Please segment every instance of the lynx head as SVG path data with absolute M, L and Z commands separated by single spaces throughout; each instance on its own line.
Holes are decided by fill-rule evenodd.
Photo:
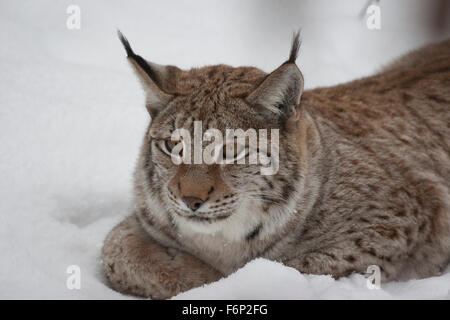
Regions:
M 145 60 L 134 53 L 125 37 L 118 33 L 128 55 L 128 59 L 141 83 L 146 94 L 146 107 L 151 117 L 151 121 L 145 137 L 137 171 L 137 196 L 147 199 L 146 206 L 154 207 L 157 214 L 165 216 L 178 227 L 188 226 L 197 232 L 209 233 L 229 229 L 260 227 L 264 219 L 272 215 L 276 219 L 288 208 L 292 211 L 294 200 L 302 174 L 299 162 L 298 133 L 299 104 L 303 88 L 303 77 L 295 62 L 299 47 L 299 33 L 294 35 L 289 59 L 278 68 L 269 74 L 253 67 L 234 67 L 219 65 L 182 70 L 174 66 L 159 65 Z M 261 175 L 261 164 L 240 163 L 228 164 L 185 163 L 175 164 L 172 157 L 177 143 L 170 138 L 176 129 L 186 130 L 194 137 L 195 123 L 200 124 L 202 132 L 215 128 L 226 136 L 226 129 L 242 129 L 245 133 L 249 130 L 267 129 L 267 145 L 271 145 L 273 138 L 272 129 L 277 129 L 279 134 L 278 142 L 279 168 L 274 175 Z M 229 159 L 228 149 L 224 145 L 223 152 L 225 157 Z M 235 157 L 239 148 L 233 139 L 236 148 L 230 157 Z M 187 151 L 182 148 L 175 152 L 181 156 Z M 196 157 L 194 145 L 192 158 Z M 244 159 L 250 155 L 244 152 Z

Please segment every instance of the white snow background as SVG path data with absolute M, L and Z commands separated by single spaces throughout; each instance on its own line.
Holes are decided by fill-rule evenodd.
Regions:
M 100 253 L 103 240 L 110 229 L 130 212 L 131 177 L 144 131 L 149 119 L 143 103 L 143 93 L 125 58 L 125 53 L 116 36 L 116 28 L 120 28 L 130 41 L 136 52 L 157 63 L 178 65 L 183 68 L 219 63 L 256 66 L 269 72 L 287 59 L 292 32 L 301 26 L 303 42 L 298 63 L 304 74 L 307 88 L 336 84 L 372 73 L 399 55 L 423 45 L 449 36 L 450 22 L 437 1 L 405 0 L 381 1 L 382 30 L 370 31 L 359 16 L 367 2 L 363 0 L 329 1 L 227 1 L 207 0 L 197 1 L 25 0 L 0 0 L 0 298 L 61 299 L 112 299 L 131 298 L 109 289 L 102 272 Z M 181 299 L 347 299 L 450 298 L 450 269 L 441 277 L 382 285 L 381 290 L 368 290 L 364 276 L 355 275 L 335 281 L 329 276 L 303 275 L 291 268 L 263 259 L 257 259 L 224 280 L 177 295 Z M 76 3 L 81 9 L 81 30 L 70 30 L 66 28 L 67 6 Z M 77 264 L 81 269 L 81 290 L 68 290 L 66 267 Z

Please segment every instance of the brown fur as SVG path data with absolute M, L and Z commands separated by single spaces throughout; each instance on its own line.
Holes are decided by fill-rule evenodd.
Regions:
M 148 94 L 147 104 L 153 119 L 145 138 L 135 176 L 136 208 L 133 214 L 111 231 L 103 248 L 105 270 L 112 287 L 120 291 L 153 298 L 166 298 L 229 274 L 257 256 L 282 262 L 305 273 L 344 276 L 354 272 L 364 273 L 369 265 L 380 265 L 383 281 L 428 277 L 441 273 L 450 260 L 450 40 L 410 53 L 376 75 L 338 86 L 302 92 L 303 80 L 291 57 L 286 63 L 269 75 L 255 68 L 247 67 L 234 68 L 222 65 L 183 71 L 177 68 L 151 65 L 152 75 L 127 45 L 129 57 Z M 192 130 L 192 120 L 202 120 L 204 128 L 280 128 L 280 169 L 274 176 L 260 176 L 257 165 L 174 165 L 160 149 L 159 141 L 165 141 L 173 129 L 182 127 Z M 202 200 L 209 211 L 193 213 L 178 208 L 184 197 L 194 197 Z M 280 112 L 265 104 L 263 98 L 272 99 L 272 90 L 281 90 L 285 103 L 276 105 Z

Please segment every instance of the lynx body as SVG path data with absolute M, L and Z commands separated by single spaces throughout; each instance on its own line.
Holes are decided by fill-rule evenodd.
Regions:
M 295 62 L 299 45 L 297 34 L 294 39 L 289 59 L 269 75 L 254 67 L 212 66 L 184 71 L 172 66 L 162 66 L 146 61 L 133 52 L 126 39 L 121 36 L 129 60 L 145 89 L 147 108 L 152 118 L 144 139 L 135 175 L 135 211 L 107 235 L 103 250 L 105 272 L 113 288 L 126 293 L 155 298 L 165 298 L 226 276 L 256 257 L 279 261 L 306 274 L 330 274 L 335 277 L 345 276 L 353 272 L 365 272 L 369 265 L 379 265 L 383 281 L 428 277 L 440 274 L 450 261 L 450 40 L 408 54 L 378 74 L 338 86 L 303 91 L 303 77 Z M 261 175 L 258 165 L 173 164 L 169 155 L 171 132 L 179 127 L 191 131 L 194 121 L 202 121 L 203 128 L 279 129 L 279 170 L 272 176 Z

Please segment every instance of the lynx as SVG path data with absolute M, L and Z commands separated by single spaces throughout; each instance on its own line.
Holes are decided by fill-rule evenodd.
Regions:
M 111 286 L 120 292 L 157 299 L 169 298 L 179 293 L 217 280 L 232 273 L 254 258 L 261 257 L 280 262 L 307 274 L 325 274 L 338 278 L 354 273 L 364 273 L 369 265 L 379 265 L 383 281 L 430 277 L 442 273 L 450 259 L 450 40 L 421 49 L 405 56 L 375 75 L 332 87 L 303 91 L 304 78 L 295 62 L 299 48 L 299 34 L 294 35 L 289 58 L 279 68 L 268 74 L 254 67 L 234 67 L 219 65 L 183 70 L 146 61 L 132 50 L 127 39 L 119 33 L 130 63 L 146 92 L 146 107 L 151 117 L 143 142 L 134 178 L 135 210 L 110 232 L 105 241 L 102 254 L 105 272 Z M 223 131 L 227 128 L 279 129 L 279 169 L 275 175 L 261 175 L 258 164 L 173 164 L 169 155 L 173 147 L 171 132 L 179 127 L 192 131 L 194 121 L 201 121 L 204 130 L 214 128 Z

